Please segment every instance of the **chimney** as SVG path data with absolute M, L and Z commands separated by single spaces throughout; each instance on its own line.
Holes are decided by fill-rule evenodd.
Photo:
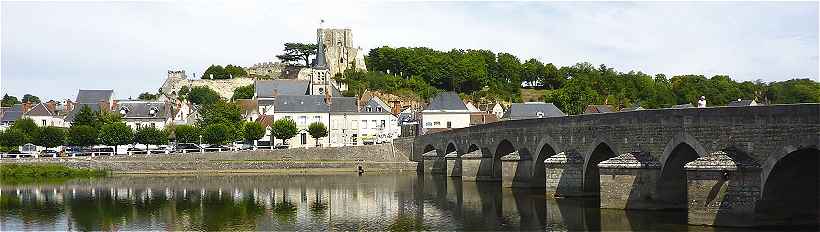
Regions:
M 118 104 L 119 100 L 113 100 L 113 103 L 111 107 L 112 110 L 116 110 L 118 108 Z
M 32 106 L 31 102 L 25 102 L 21 104 L 23 105 L 22 106 L 21 109 L 23 113 L 24 113 L 28 112 L 31 108 Z
M 53 100 L 49 100 L 46 105 L 47 109 L 51 112 L 56 112 L 56 108 L 57 102 Z

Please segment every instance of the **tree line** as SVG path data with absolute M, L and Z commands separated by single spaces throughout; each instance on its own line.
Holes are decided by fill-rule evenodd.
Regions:
M 215 65 L 211 65 L 202 73 L 201 79 L 228 79 L 247 76 L 247 73 L 242 67 L 230 64 L 229 64 L 224 67 L 220 65 Z
M 0 101 L 0 106 L 5 107 L 10 107 L 16 104 L 20 104 L 24 102 L 28 102 L 34 104 L 42 103 L 39 97 L 29 94 L 24 94 L 21 100 L 20 101 L 17 97 L 6 94 L 5 93 L 3 97 Z
M 575 114 L 582 112 L 584 107 L 591 104 L 609 104 L 619 108 L 637 106 L 648 108 L 662 108 L 680 104 L 695 103 L 700 96 L 705 96 L 710 105 L 724 105 L 735 99 L 749 99 L 768 104 L 783 104 L 820 102 L 820 82 L 808 79 L 798 79 L 765 83 L 761 80 L 738 82 L 725 75 L 716 75 L 708 78 L 702 75 L 681 75 L 669 77 L 663 74 L 650 75 L 637 71 L 622 72 L 606 66 L 586 63 L 558 67 L 551 63 L 545 63 L 534 58 L 524 61 L 509 53 L 495 53 L 489 50 L 455 49 L 446 52 L 423 47 L 404 47 L 394 48 L 386 46 L 370 50 L 365 59 L 369 72 L 347 72 L 335 77 L 348 84 L 353 96 L 363 88 L 398 93 L 413 93 L 422 98 L 429 98 L 430 94 L 440 91 L 456 91 L 466 98 L 473 100 L 520 102 L 522 85 L 543 91 L 541 100 L 554 103 L 566 113 Z M 428 84 L 431 89 L 417 88 Z

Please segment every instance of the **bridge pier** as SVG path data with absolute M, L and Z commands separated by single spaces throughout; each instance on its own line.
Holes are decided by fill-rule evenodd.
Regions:
M 629 152 L 607 160 L 598 164 L 600 172 L 600 194 L 601 208 L 622 209 L 657 209 L 661 208 L 656 204 L 656 186 L 660 172 L 661 164 L 647 152 Z
M 733 226 L 740 227 L 761 225 L 760 219 L 761 215 L 756 214 L 757 205 L 761 195 L 760 184 L 760 167 L 755 161 L 734 152 L 717 151 L 688 163 L 685 166 L 688 185 L 688 223 L 698 225 Z M 801 191 L 796 189 L 792 191 Z
M 445 174 L 447 170 L 446 169 L 446 161 L 444 157 L 438 155 L 434 152 L 429 152 L 431 153 L 426 153 L 422 155 L 422 162 L 418 163 L 422 165 L 422 173 L 437 174 Z
M 447 167 L 446 175 L 450 177 L 461 177 L 462 175 L 462 159 L 458 155 L 456 152 L 453 152 L 446 155 L 445 154 L 446 164 L 446 169 Z
M 461 167 L 461 176 L 463 181 L 476 181 L 477 177 L 479 176 L 479 172 L 481 163 L 482 156 L 480 152 L 469 153 L 465 154 L 460 157 Z
M 532 163 L 529 156 L 522 157 L 519 152 L 513 152 L 500 158 L 501 165 L 502 187 L 526 188 L 531 187 L 531 177 Z
M 563 152 L 545 159 L 544 163 L 545 167 L 546 189 L 545 193 L 557 196 L 565 197 L 584 196 L 583 182 L 584 158 L 573 152 Z

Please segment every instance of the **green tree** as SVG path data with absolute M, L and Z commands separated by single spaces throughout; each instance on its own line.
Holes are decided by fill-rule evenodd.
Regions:
M 271 133 L 274 138 L 282 139 L 285 144 L 288 139 L 292 138 L 298 133 L 298 129 L 295 122 L 289 118 L 284 118 L 275 121 L 271 127 Z
M 190 88 L 187 86 L 182 86 L 177 94 L 177 95 L 180 100 L 185 101 L 189 99 Z
M 255 93 L 255 88 L 253 84 L 249 85 L 248 85 L 235 88 L 233 93 L 232 100 L 241 99 L 251 99 L 254 97 Z
M 806 103 L 815 103 L 820 102 L 820 83 L 809 79 L 794 79 L 780 82 L 774 82 L 769 85 L 769 88 L 765 96 L 767 100 L 774 104 L 783 104 Z
M 90 146 L 97 144 L 97 131 L 94 127 L 87 125 L 73 125 L 69 130 L 69 134 L 67 143 L 68 145 L 85 147 Z
M 40 103 L 41 101 L 39 98 L 39 97 L 29 94 L 25 94 L 22 99 L 22 102 L 28 102 L 34 104 Z
M 318 143 L 319 138 L 326 137 L 328 133 L 327 129 L 323 123 L 319 122 L 314 122 L 309 125 L 308 129 L 308 133 L 315 139 L 315 143 L 318 147 L 319 145 L 319 141 Z
M 196 125 L 201 128 L 205 128 L 210 125 L 217 124 L 223 124 L 232 128 L 242 128 L 242 124 L 243 120 L 241 107 L 235 103 L 222 101 L 218 101 L 217 103 L 200 108 L 199 112 L 199 117 Z M 242 139 L 241 130 L 236 130 L 237 133 L 233 134 L 232 139 Z
M 205 72 L 204 71 L 200 79 L 227 79 L 225 70 L 224 69 L 221 65 L 214 65 L 212 64 L 211 66 L 207 68 Z
M 189 125 L 177 125 L 174 129 L 175 138 L 177 143 L 198 143 L 200 134 L 199 128 Z
M 129 126 L 124 123 L 120 122 L 121 123 L 115 123 L 104 125 L 101 129 L 99 135 L 99 139 L 100 143 L 110 146 L 114 146 L 115 150 L 115 153 L 117 153 L 117 146 L 122 145 L 129 144 L 133 142 L 134 138 L 134 132 Z
M 97 124 L 97 128 L 99 129 L 103 126 L 111 124 L 121 123 L 122 121 L 122 117 L 123 116 L 118 113 L 113 112 L 105 110 L 97 113 L 98 122 Z
M 235 78 L 247 76 L 247 73 L 244 68 L 230 64 L 229 64 L 225 67 L 224 71 L 228 76 L 228 78 Z
M 35 144 L 39 146 L 44 146 L 42 147 L 50 148 L 59 146 L 63 144 L 66 138 L 65 130 L 62 128 L 49 126 L 41 129 L 38 136 L 35 140 Z
M 146 145 L 147 150 L 149 145 L 159 145 L 168 143 L 168 134 L 163 130 L 158 129 L 154 127 L 143 127 L 136 130 L 134 137 L 134 142 Z
M 213 104 L 221 100 L 219 93 L 213 90 L 206 86 L 197 86 L 192 88 L 191 88 L 190 92 L 187 97 L 192 103 L 199 105 L 206 105 Z
M 233 135 L 230 134 L 234 131 L 230 127 L 224 124 L 219 123 L 215 124 L 211 124 L 205 127 L 203 131 L 203 138 L 206 143 L 213 145 L 222 145 L 232 141 Z
M 18 129 L 10 128 L 0 132 L 0 146 L 2 146 L 4 151 L 9 151 L 18 150 L 18 147 L 26 143 L 26 136 L 24 132 Z
M 83 104 L 80 109 L 75 116 L 72 125 L 82 125 L 91 126 L 97 128 L 99 124 L 98 114 L 87 105 Z
M 291 63 L 304 61 L 304 66 L 306 67 L 310 65 L 310 57 L 316 55 L 317 48 L 318 48 L 317 44 L 295 43 L 284 43 L 284 54 L 275 56 L 283 62 L 287 63 Z
M 26 143 L 34 142 L 32 141 L 38 136 L 39 128 L 34 121 L 30 118 L 19 118 L 15 122 L 10 128 L 15 129 L 21 131 L 25 134 L 23 138 Z
M 148 92 L 144 92 L 140 94 L 139 93 L 138 99 L 141 100 L 157 100 L 159 96 L 159 94 L 153 94 Z
M 256 122 L 246 122 L 244 126 L 244 132 L 243 130 L 244 139 L 247 141 L 255 141 L 260 139 L 264 137 L 265 131 L 265 129 L 260 123 Z
M 522 80 L 528 82 L 533 83 L 539 80 L 542 85 L 545 78 L 545 72 L 546 70 L 543 63 L 533 58 L 526 61 L 522 66 Z
M 3 97 L 1 103 L 0 101 L 0 106 L 5 107 L 11 107 L 16 104 L 20 104 L 21 103 L 18 99 L 17 97 L 11 96 L 7 94 L 6 93 Z

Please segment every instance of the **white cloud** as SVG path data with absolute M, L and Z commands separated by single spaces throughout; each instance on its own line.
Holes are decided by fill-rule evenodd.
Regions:
M 319 19 L 326 19 L 326 26 L 353 28 L 356 44 L 367 50 L 380 46 L 424 46 L 445 50 L 456 48 L 490 49 L 496 52 L 511 52 L 523 60 L 533 57 L 560 65 L 569 65 L 583 61 L 610 66 L 622 71 L 639 70 L 647 73 L 686 74 L 728 74 L 738 80 L 783 80 L 795 77 L 818 78 L 818 18 L 816 2 L 738 3 L 670 2 L 666 3 L 546 2 L 323 2 L 183 1 L 179 2 L 130 2 L 36 3 L 2 2 L 2 75 L 0 85 L 1 92 L 19 96 L 28 92 L 46 98 L 72 98 L 78 89 L 114 89 L 122 99 L 159 88 L 168 68 L 181 67 L 192 73 L 200 73 L 210 64 L 236 64 L 245 65 L 272 60 L 284 42 L 313 40 Z

